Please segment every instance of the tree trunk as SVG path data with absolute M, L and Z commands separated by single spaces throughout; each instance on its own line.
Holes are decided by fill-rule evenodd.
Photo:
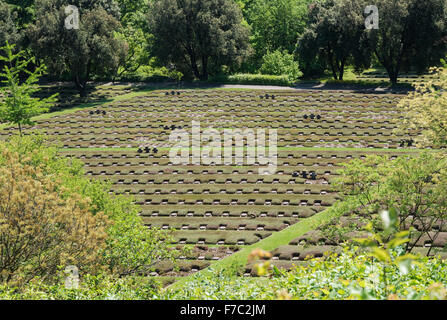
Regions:
M 345 61 L 346 60 L 342 59 L 339 70 L 339 80 L 341 80 L 342 82 L 344 75 L 344 73 Z
M 204 81 L 208 80 L 209 75 L 208 74 L 208 57 L 206 56 L 202 56 L 202 75 L 201 80 Z
M 400 69 L 399 66 L 392 67 L 394 66 L 391 65 L 384 65 L 385 68 L 388 74 L 390 81 L 392 85 L 396 85 L 398 80 L 399 70 Z
M 394 85 L 396 85 L 398 80 L 398 72 L 397 72 L 392 69 L 388 70 L 390 71 L 387 70 L 391 84 Z
M 337 80 L 338 78 L 336 69 L 334 63 L 333 56 L 330 50 L 328 50 L 328 57 L 329 63 L 331 67 L 332 72 L 334 80 Z
M 197 65 L 197 61 L 193 51 L 191 48 L 186 48 L 190 61 L 190 63 L 194 76 L 199 79 L 201 78 L 201 73 L 200 75 L 199 69 Z
M 76 74 L 74 81 L 77 89 L 79 93 L 80 97 L 86 97 L 86 91 L 87 81 L 82 79 L 77 75 Z

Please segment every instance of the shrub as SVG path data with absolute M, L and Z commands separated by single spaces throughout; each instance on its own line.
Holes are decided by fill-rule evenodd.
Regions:
M 148 277 L 136 277 L 130 276 L 118 279 L 114 277 L 102 275 L 86 275 L 83 278 L 78 289 L 72 289 L 66 288 L 63 284 L 63 278 L 59 283 L 53 284 L 49 284 L 40 280 L 33 281 L 19 288 L 2 285 L 0 283 L 0 300 L 146 300 L 153 299 L 158 293 L 160 289 L 160 285 L 152 278 Z
M 287 75 L 290 81 L 295 81 L 302 76 L 302 72 L 300 71 L 298 62 L 295 61 L 292 54 L 288 54 L 287 51 L 282 51 L 277 50 L 267 54 L 263 58 L 263 62 L 261 67 L 260 72 L 265 75 L 276 75 L 278 76 L 283 75 Z
M 397 105 L 404 118 L 398 131 L 408 134 L 417 131 L 423 133 L 415 140 L 424 146 L 431 145 L 438 147 L 447 147 L 447 93 L 445 89 L 447 85 L 447 71 L 440 69 L 437 74 L 438 77 L 417 86 L 415 91 L 411 93 Z
M 103 213 L 99 212 L 95 214 L 89 212 L 90 200 L 76 193 L 71 193 L 69 197 L 60 197 L 59 192 L 65 193 L 65 188 L 59 180 L 47 177 L 40 166 L 35 167 L 22 162 L 17 152 L 4 149 L 1 156 L 3 161 L 0 171 L 0 281 L 7 283 L 18 283 L 27 282 L 36 277 L 52 279 L 60 266 L 75 265 L 84 272 L 96 273 L 99 267 L 100 261 L 98 253 L 105 245 L 107 220 Z
M 224 75 L 213 77 L 209 82 L 215 82 L 233 84 L 240 84 L 263 85 L 269 85 L 288 86 L 293 85 L 293 81 L 290 80 L 288 76 L 284 75 L 277 76 L 273 75 L 251 74 L 236 74 L 232 75 Z
M 292 271 L 283 271 L 278 275 L 268 278 L 247 278 L 231 276 L 222 271 L 217 271 L 204 274 L 196 274 L 180 288 L 173 290 L 166 290 L 160 298 L 165 299 L 190 300 L 199 299 L 224 300 L 256 300 L 303 299 L 308 300 L 323 299 L 446 299 L 447 276 L 444 270 L 447 266 L 447 261 L 436 258 L 421 258 L 417 264 L 411 266 L 406 274 L 402 273 L 398 266 L 388 266 L 387 271 L 387 283 L 386 287 L 380 278 L 380 273 L 383 269 L 383 263 L 366 254 L 358 254 L 356 248 L 349 249 L 348 247 L 339 255 L 329 255 L 324 258 L 310 260 L 306 266 L 296 266 Z M 272 265 L 276 264 L 272 260 Z
M 420 154 L 400 157 L 395 160 L 390 160 L 386 157 L 370 156 L 363 160 L 357 159 L 345 164 L 334 184 L 342 197 L 347 198 L 353 196 L 357 197 L 362 204 L 356 212 L 369 217 L 378 217 L 374 214 L 384 208 L 395 207 L 398 213 L 399 229 L 404 230 L 413 227 L 411 234 L 412 242 L 406 244 L 406 251 L 411 252 L 419 239 L 426 238 L 431 242 L 436 240 L 442 228 L 434 228 L 438 224 L 442 225 L 447 216 L 447 198 L 446 194 L 447 186 L 447 158 L 442 153 L 424 152 Z M 431 246 L 427 253 L 428 256 L 435 248 Z
M 37 82 L 44 72 L 46 67 L 42 65 L 38 67 L 32 72 L 28 71 L 31 65 L 36 63 L 34 58 L 27 59 L 25 51 L 21 51 L 16 54 L 14 53 L 15 45 L 10 45 L 7 41 L 5 46 L 0 48 L 0 52 L 4 51 L 6 55 L 0 55 L 0 63 L 4 63 L 3 70 L 0 70 L 0 76 L 1 82 L 5 86 L 0 88 L 0 121 L 3 122 L 17 124 L 21 136 L 23 125 L 33 125 L 32 117 L 48 111 L 50 106 L 55 102 L 57 94 L 51 96 L 45 99 L 41 99 L 33 96 L 39 89 Z M 26 74 L 26 79 L 22 82 L 20 74 Z
M 85 259 L 76 260 L 62 255 L 61 260 L 56 263 L 61 267 L 66 267 L 68 262 L 79 267 L 82 276 L 88 273 L 96 274 L 100 272 L 115 276 L 119 276 L 150 272 L 156 262 L 167 259 L 173 261 L 179 251 L 170 248 L 171 238 L 169 230 L 149 229 L 145 227 L 136 207 L 129 197 L 109 195 L 110 186 L 106 183 L 94 180 L 92 181 L 85 177 L 82 162 L 76 159 L 71 159 L 59 156 L 56 146 L 46 146 L 46 142 L 43 136 L 33 135 L 34 136 L 13 137 L 10 142 L 0 142 L 0 154 L 14 154 L 14 160 L 29 172 L 29 177 L 24 183 L 29 183 L 40 188 L 34 193 L 29 193 L 21 199 L 16 198 L 12 201 L 4 198 L 9 194 L 3 191 L 0 200 L 0 206 L 9 208 L 7 200 L 14 206 L 20 204 L 24 214 L 44 215 L 42 222 L 69 218 L 64 210 L 60 215 L 58 210 L 51 212 L 44 211 L 57 208 L 46 204 L 51 199 L 54 206 L 61 204 L 71 205 L 73 210 L 80 210 L 71 214 L 72 219 L 80 215 L 79 219 L 70 220 L 72 224 L 93 223 L 88 219 L 109 221 L 101 231 L 102 235 L 95 245 L 91 242 L 85 242 L 85 250 L 78 245 L 79 256 L 86 255 Z M 68 246 L 71 240 L 68 236 L 61 237 L 57 232 L 59 242 L 48 244 L 48 250 L 63 251 L 57 245 L 61 247 Z M 28 264 L 28 257 L 24 257 L 24 263 L 30 271 L 30 275 L 41 275 L 30 261 Z M 6 170 L 11 166 L 7 156 L 0 157 L 0 169 Z M 34 232 L 38 232 L 39 220 L 26 220 Z M 87 265 L 93 265 L 88 258 L 93 249 L 94 248 L 96 268 L 87 268 Z M 56 274 L 56 268 L 47 269 L 49 277 L 55 280 Z M 33 204 L 44 200 L 47 207 L 33 207 Z M 14 179 L 2 173 L 2 179 L 10 179 L 11 189 L 14 185 Z M 0 229 L 4 227 L 10 231 L 9 225 L 0 220 Z M 89 232 L 94 233 L 93 224 L 89 224 Z M 75 235 L 81 234 L 82 228 L 76 231 Z M 15 219 L 14 223 L 22 223 L 20 219 Z M 38 212 L 34 213 L 37 208 Z

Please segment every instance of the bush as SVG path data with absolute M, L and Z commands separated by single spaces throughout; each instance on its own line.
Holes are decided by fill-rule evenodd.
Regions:
M 384 208 L 395 207 L 398 213 L 399 229 L 404 230 L 412 227 L 411 236 L 414 241 L 405 245 L 405 251 L 411 252 L 419 240 L 425 238 L 431 242 L 435 241 L 442 229 L 435 227 L 447 218 L 447 198 L 446 194 L 447 184 L 447 159 L 443 153 L 423 152 L 418 154 L 399 157 L 393 161 L 384 156 L 369 156 L 364 159 L 356 159 L 347 164 L 343 164 L 343 168 L 339 172 L 339 177 L 332 183 L 343 199 L 355 196 L 359 199 L 362 205 L 357 208 L 356 213 L 365 216 L 370 220 L 378 217 L 376 213 Z M 427 256 L 439 249 L 433 246 L 428 250 Z
M 277 76 L 273 75 L 251 74 L 237 74 L 233 75 L 222 75 L 214 77 L 209 82 L 227 83 L 228 84 L 265 85 L 292 86 L 294 82 L 290 80 L 288 76 L 284 75 Z
M 410 134 L 416 132 L 422 132 L 415 140 L 423 146 L 447 147 L 447 94 L 446 90 L 447 82 L 447 70 L 443 69 L 433 69 L 432 72 L 436 72 L 435 79 L 417 85 L 415 92 L 410 92 L 408 96 L 400 101 L 398 108 L 404 118 L 398 130 L 399 133 Z
M 10 286 L 0 285 L 0 300 L 146 300 L 153 299 L 158 293 L 160 289 L 160 285 L 152 278 L 148 277 L 137 277 L 131 276 L 117 279 L 115 277 L 100 275 L 95 276 L 85 275 L 78 289 L 72 289 L 66 288 L 63 284 L 63 278 L 59 283 L 51 284 L 37 280 L 29 283 L 20 288 L 15 288 Z
M 260 72 L 265 75 L 276 75 L 278 76 L 283 75 L 287 75 L 290 81 L 295 81 L 302 76 L 302 72 L 300 71 L 298 62 L 295 61 L 292 54 L 288 54 L 287 51 L 282 51 L 277 50 L 273 52 L 266 54 L 263 58 L 263 62 L 261 67 Z
M 57 147 L 48 147 L 43 136 L 36 136 L 13 137 L 10 142 L 0 142 L 0 151 L 1 188 L 0 203 L 0 234 L 16 236 L 8 241 L 18 243 L 22 241 L 32 249 L 31 254 L 25 254 L 22 248 L 18 267 L 4 266 L 5 254 L 0 256 L 0 272 L 3 279 L 11 279 L 12 272 L 15 279 L 24 278 L 30 282 L 34 276 L 49 284 L 55 284 L 58 267 L 65 268 L 68 264 L 78 266 L 82 275 L 103 273 L 112 276 L 119 276 L 150 272 L 157 261 L 168 259 L 172 261 L 179 252 L 170 248 L 171 238 L 169 230 L 149 229 L 145 227 L 136 207 L 129 197 L 109 195 L 110 187 L 105 183 L 98 181 L 92 181 L 85 177 L 82 162 L 76 159 L 71 159 L 59 156 Z M 16 234 L 25 224 L 27 227 L 24 235 Z M 7 197 L 12 192 L 14 198 Z M 0 246 L 8 245 L 0 241 Z M 37 259 L 50 259 L 44 261 Z
M 184 75 L 178 71 L 174 70 L 169 70 L 165 67 L 159 68 L 154 68 L 150 66 L 142 66 L 137 70 L 133 72 L 125 72 L 121 75 L 115 78 L 115 81 L 141 82 L 159 82 L 180 81 Z
M 380 274 L 383 269 L 383 264 L 366 254 L 360 256 L 355 248 L 351 249 L 346 248 L 340 255 L 331 255 L 323 259 L 310 260 L 306 266 L 297 266 L 290 272 L 282 271 L 277 275 L 270 278 L 248 278 L 230 276 L 224 272 L 215 272 L 204 275 L 196 274 L 179 289 L 164 292 L 162 299 L 182 299 L 244 300 L 304 299 L 308 300 L 323 299 L 446 299 L 447 275 L 444 270 L 447 266 L 447 261 L 436 258 L 421 258 L 418 264 L 412 266 L 404 275 L 397 266 L 387 268 L 387 276 L 388 282 L 386 286 L 381 282 Z
M 89 211 L 91 201 L 77 193 L 73 193 L 65 197 L 59 197 L 60 193 L 64 194 L 66 190 L 58 177 L 48 177 L 40 165 L 34 166 L 26 163 L 29 158 L 20 158 L 17 152 L 4 148 L 1 155 L 2 161 L 0 172 L 0 282 L 7 283 L 20 283 L 27 282 L 36 277 L 40 277 L 46 280 L 54 278 L 60 266 L 75 265 L 84 272 L 95 273 L 99 270 L 100 262 L 99 252 L 105 245 L 107 220 L 102 212 L 93 213 Z

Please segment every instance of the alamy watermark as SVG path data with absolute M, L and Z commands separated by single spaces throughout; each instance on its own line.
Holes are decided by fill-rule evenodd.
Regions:
M 80 21 L 79 10 L 76 6 L 72 5 L 69 5 L 65 7 L 65 13 L 67 16 L 65 19 L 65 28 L 68 30 L 78 30 L 79 28 Z
M 373 5 L 369 5 L 365 7 L 364 13 L 368 15 L 365 20 L 365 26 L 367 30 L 375 29 L 375 30 L 379 29 L 379 11 L 377 6 Z
M 75 266 L 67 266 L 65 270 L 65 273 L 68 274 L 66 278 L 65 279 L 65 288 L 68 289 L 79 289 L 79 271 L 77 267 Z
M 174 130 L 170 135 L 169 142 L 176 144 L 170 148 L 169 157 L 172 164 L 177 165 L 223 165 L 240 166 L 249 165 L 260 166 L 257 173 L 269 175 L 275 174 L 277 169 L 277 129 L 267 129 L 222 129 L 223 136 L 219 130 L 212 128 L 201 130 L 200 122 L 192 121 L 192 125 L 191 132 L 181 129 Z

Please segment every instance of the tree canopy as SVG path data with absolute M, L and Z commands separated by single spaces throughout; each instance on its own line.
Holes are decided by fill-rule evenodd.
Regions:
M 72 1 L 62 0 L 36 0 L 36 22 L 28 28 L 27 33 L 31 41 L 31 45 L 38 57 L 43 59 L 53 74 L 68 75 L 75 83 L 81 95 L 85 95 L 88 81 L 94 76 L 101 76 L 114 74 L 120 63 L 126 57 L 126 43 L 116 37 L 114 33 L 120 29 L 119 14 L 119 8 L 114 0 L 89 1 L 83 0 Z M 65 24 L 66 15 L 65 7 L 69 5 L 75 5 L 81 13 L 79 29 L 66 29 Z
M 0 50 L 5 52 L 4 56 L 0 55 L 0 60 L 3 64 L 3 70 L 0 71 L 0 76 L 1 82 L 4 86 L 0 88 L 2 95 L 0 99 L 0 121 L 18 125 L 19 132 L 22 134 L 22 125 L 31 125 L 33 122 L 31 118 L 49 110 L 49 106 L 55 101 L 56 94 L 44 99 L 32 96 L 38 89 L 37 83 L 40 76 L 45 72 L 45 65 L 41 65 L 32 72 L 28 71 L 29 66 L 36 63 L 34 58 L 25 58 L 24 50 L 14 53 L 14 46 L 6 42 L 6 46 L 0 48 Z M 25 80 L 21 81 L 21 74 L 27 74 Z
M 379 10 L 380 24 L 379 29 L 372 29 L 366 31 L 369 47 L 374 53 L 379 62 L 387 71 L 391 82 L 395 84 L 402 69 L 408 69 L 413 65 L 418 71 L 422 71 L 428 67 L 438 64 L 441 58 L 445 57 L 447 46 L 447 3 L 443 0 L 429 0 L 425 1 L 413 0 L 380 0 L 375 2 Z
M 360 70 L 369 65 L 371 55 L 369 51 L 362 43 L 365 28 L 362 3 L 354 0 L 329 0 L 322 2 L 316 2 L 310 5 L 308 26 L 303 34 L 298 41 L 297 48 L 297 52 L 303 59 L 309 63 L 319 57 L 327 63 L 331 70 L 334 79 L 343 80 L 345 67 L 349 64 L 354 64 L 356 68 Z
M 249 36 L 248 29 L 242 25 L 242 14 L 240 9 L 234 1 L 230 0 L 159 0 L 151 3 L 148 16 L 149 30 L 152 36 L 151 41 L 152 54 L 164 65 L 172 65 L 186 75 L 192 75 L 201 80 L 206 80 L 210 74 L 219 72 L 223 65 L 230 67 L 240 64 L 250 53 Z
M 256 57 L 259 59 L 269 52 L 280 50 L 286 50 L 290 53 L 293 53 L 297 39 L 302 33 L 306 27 L 307 13 L 307 7 L 311 0 L 255 0 L 246 3 L 245 12 L 246 18 L 251 27 L 252 33 L 252 40 L 253 46 L 256 50 Z

